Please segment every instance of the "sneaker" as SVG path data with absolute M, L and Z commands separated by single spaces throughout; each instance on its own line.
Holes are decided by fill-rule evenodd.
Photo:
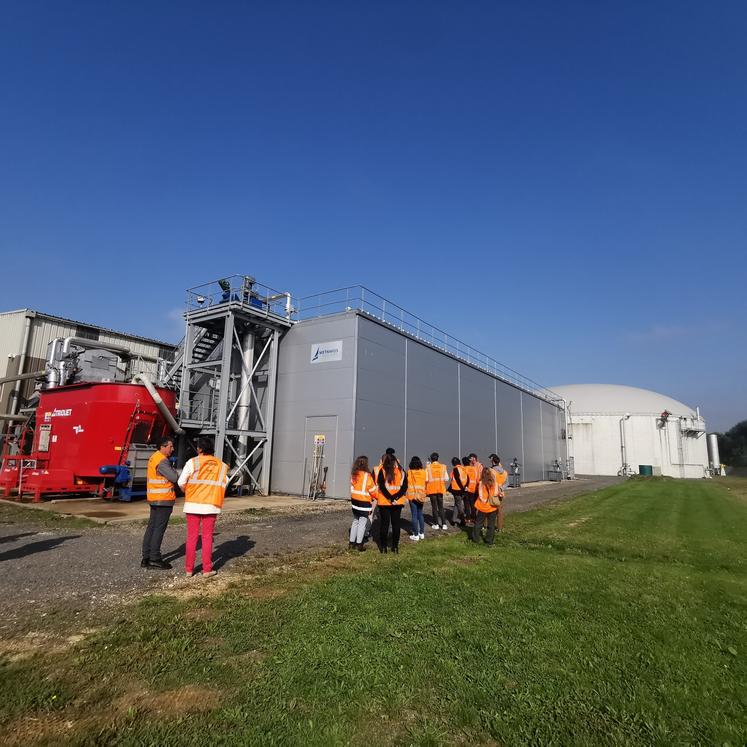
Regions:
M 216 576 L 217 575 L 217 571 L 213 570 L 209 571 L 206 571 L 208 572 L 203 571 L 202 575 L 204 578 Z
M 431 527 L 433 530 L 437 530 L 439 529 L 439 525 L 434 523 L 434 524 L 431 525 Z
M 420 540 L 424 540 L 425 538 L 425 534 L 420 532 L 419 537 Z
M 155 561 L 151 560 L 146 568 L 151 569 L 164 570 L 168 570 L 172 569 L 172 565 L 165 561 L 161 560 Z
M 186 570 L 185 575 L 188 578 L 192 578 L 194 574 L 194 572 L 192 571 L 187 571 Z
M 415 534 L 413 534 L 409 536 L 409 539 L 413 541 L 418 541 L 420 538 L 420 536 Z
M 443 524 L 441 527 L 442 530 L 448 530 L 448 526 L 447 524 Z
M 141 561 L 140 567 L 143 568 L 148 568 L 150 563 L 149 559 L 144 557 Z

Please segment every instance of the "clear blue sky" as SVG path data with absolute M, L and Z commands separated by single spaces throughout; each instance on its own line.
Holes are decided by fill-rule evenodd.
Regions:
M 185 288 L 227 273 L 249 273 L 268 284 L 301 295 L 361 282 L 544 384 L 611 382 L 652 388 L 702 408 L 711 428 L 724 429 L 747 416 L 747 258 L 747 4 L 740 2 L 338 2 L 6 2 L 0 27 L 0 244 L 3 272 L 2 308 L 30 307 L 153 336 L 177 340 L 181 326 L 176 320 Z

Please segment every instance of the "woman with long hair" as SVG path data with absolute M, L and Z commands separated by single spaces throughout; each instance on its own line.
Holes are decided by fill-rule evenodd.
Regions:
M 377 488 L 374 480 L 369 471 L 368 456 L 358 456 L 352 466 L 350 487 L 353 518 L 350 530 L 349 549 L 365 550 L 364 540 L 368 522 L 376 505 Z
M 503 530 L 504 520 L 503 500 L 505 496 L 505 489 L 508 479 L 508 473 L 502 465 L 499 455 L 494 454 L 490 454 L 491 468 L 495 476 L 497 486 L 500 500 L 500 504 L 498 509 L 497 526 L 497 531 L 500 532 Z
M 415 541 L 425 538 L 424 527 L 425 529 L 424 508 L 424 504 L 426 497 L 426 471 L 423 467 L 421 459 L 416 456 L 412 456 L 407 473 L 407 480 L 408 488 L 407 497 L 409 501 L 411 513 L 412 532 L 410 536 L 410 540 Z
M 472 540 L 476 543 L 480 542 L 483 523 L 487 522 L 487 531 L 486 542 L 489 546 L 493 546 L 498 508 L 500 504 L 499 489 L 495 479 L 495 473 L 489 468 L 483 468 L 477 488 L 477 497 L 475 502 L 476 518 L 472 534 Z
M 380 519 L 380 552 L 387 553 L 387 540 L 390 522 L 392 527 L 392 552 L 398 553 L 399 547 L 401 511 L 404 504 L 404 497 L 407 492 L 407 476 L 399 465 L 398 461 L 394 455 L 387 453 L 384 457 L 377 479 L 377 502 Z

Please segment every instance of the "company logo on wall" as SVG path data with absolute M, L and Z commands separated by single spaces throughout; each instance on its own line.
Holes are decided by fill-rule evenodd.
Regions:
M 311 353 L 310 362 L 313 364 L 342 360 L 342 354 L 343 340 L 338 340 L 329 342 L 317 343 L 311 345 Z

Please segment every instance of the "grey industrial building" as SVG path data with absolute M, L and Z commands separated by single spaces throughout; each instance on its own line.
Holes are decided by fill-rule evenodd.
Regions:
M 272 489 L 297 494 L 306 486 L 315 435 L 325 435 L 328 495 L 343 497 L 348 495 L 350 466 L 355 455 L 364 454 L 375 464 L 386 447 L 393 447 L 403 462 L 416 454 L 424 460 L 435 450 L 445 460 L 474 451 L 484 460 L 494 451 L 507 462 L 516 457 L 523 467 L 524 481 L 544 480 L 556 460 L 566 459 L 563 403 L 513 384 L 414 337 L 360 309 L 300 321 L 287 331 L 280 344 L 272 458 Z M 327 353 L 321 361 L 313 359 L 320 347 Z

